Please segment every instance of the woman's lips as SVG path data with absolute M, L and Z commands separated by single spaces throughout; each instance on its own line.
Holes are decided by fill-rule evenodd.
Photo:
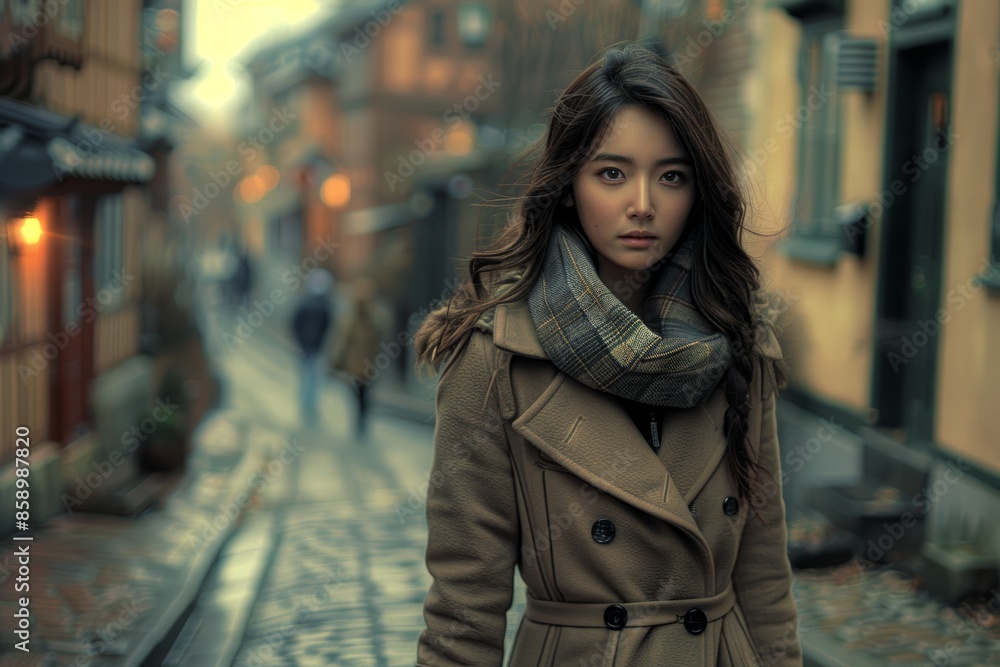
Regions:
M 624 245 L 631 248 L 643 249 L 651 247 L 657 240 L 655 236 L 620 236 L 619 238 Z

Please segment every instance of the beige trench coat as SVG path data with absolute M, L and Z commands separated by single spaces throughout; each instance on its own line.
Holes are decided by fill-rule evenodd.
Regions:
M 429 485 L 427 567 L 435 579 L 423 605 L 427 628 L 419 637 L 418 666 L 501 666 L 515 565 L 527 587 L 528 601 L 508 663 L 514 667 L 613 667 L 801 665 L 780 483 L 762 484 L 757 518 L 738 497 L 726 463 L 726 443 L 721 426 L 727 403 L 722 388 L 704 405 L 691 409 L 665 409 L 661 446 L 658 452 L 649 445 L 619 402 L 564 375 L 548 360 L 537 339 L 526 301 L 497 306 L 492 335 L 476 330 L 465 347 L 450 360 L 438 386 L 434 461 Z M 773 393 L 760 366 L 753 385 L 749 437 L 771 479 L 781 481 Z M 779 347 L 769 331 L 759 341 L 767 357 L 780 358 Z

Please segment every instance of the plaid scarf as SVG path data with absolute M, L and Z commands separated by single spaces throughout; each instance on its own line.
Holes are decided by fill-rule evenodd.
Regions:
M 650 405 L 688 408 L 701 404 L 711 396 L 731 362 L 729 342 L 722 333 L 711 331 L 712 327 L 692 304 L 690 285 L 693 248 L 690 241 L 680 245 L 659 264 L 663 269 L 654 278 L 655 284 L 644 305 L 644 322 L 625 306 L 600 280 L 593 261 L 578 237 L 558 227 L 553 231 L 542 272 L 529 297 L 529 306 L 540 343 L 557 368 L 587 386 L 627 399 Z

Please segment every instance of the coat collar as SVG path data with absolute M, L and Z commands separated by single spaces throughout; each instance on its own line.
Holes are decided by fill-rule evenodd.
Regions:
M 701 548 L 706 562 L 711 563 L 711 550 L 691 514 L 689 504 L 709 479 L 725 455 L 725 439 L 721 437 L 700 437 L 697 441 L 701 455 L 681 456 L 673 465 L 694 466 L 677 476 L 689 481 L 683 489 L 639 431 L 620 402 L 559 372 L 536 400 L 513 421 L 512 428 L 546 455 L 591 485 L 639 509 L 677 526 L 689 534 Z M 494 345 L 512 353 L 537 359 L 548 359 L 536 335 L 526 299 L 497 306 L 493 329 Z M 721 392 L 717 392 L 707 404 L 693 409 L 708 432 L 719 431 L 721 424 L 710 416 L 718 401 L 726 402 Z M 663 447 L 691 448 L 691 439 L 676 431 L 668 418 L 663 425 Z
M 530 313 L 527 297 L 515 302 L 501 304 L 496 307 L 493 325 L 494 343 L 499 347 L 516 354 L 538 359 L 548 359 L 536 334 L 536 328 Z

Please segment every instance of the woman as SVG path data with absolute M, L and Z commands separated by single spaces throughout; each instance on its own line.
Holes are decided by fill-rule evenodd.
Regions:
M 794 601 L 791 594 L 774 411 L 782 355 L 758 306 L 758 270 L 740 245 L 746 209 L 735 170 L 708 109 L 690 84 L 660 58 L 635 44 L 609 52 L 572 82 L 557 101 L 539 159 L 512 223 L 491 249 L 473 254 L 470 281 L 424 322 L 415 339 L 418 362 L 443 371 L 438 390 L 435 453 L 428 494 L 428 567 L 434 579 L 423 608 L 427 626 L 417 646 L 419 665 L 500 665 L 515 564 L 527 587 L 528 603 L 512 649 L 510 665 L 801 665 Z

